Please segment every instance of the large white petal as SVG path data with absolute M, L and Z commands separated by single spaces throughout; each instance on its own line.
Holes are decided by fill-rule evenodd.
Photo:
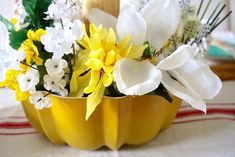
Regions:
M 176 0 L 150 0 L 147 5 L 143 8 L 141 12 L 143 15 L 146 21 L 147 25 L 147 33 L 146 37 L 151 43 L 157 51 L 160 50 L 167 41 L 175 32 L 178 26 L 180 19 L 180 11 L 178 3 Z
M 94 23 L 96 26 L 101 25 L 102 25 L 107 28 L 111 28 L 110 27 L 114 29 L 116 28 L 117 20 L 117 18 L 97 8 L 93 8 L 95 9 L 91 9 L 87 17 L 90 22 L 90 23 Z
M 117 33 L 119 37 L 119 39 L 123 39 L 125 36 L 130 35 L 133 43 L 138 44 L 143 44 L 145 40 L 146 30 L 146 24 L 145 20 L 141 14 L 140 13 L 136 11 L 136 9 L 129 5 L 125 5 L 121 11 L 121 12 L 118 18 L 117 25 Z
M 207 110 L 205 102 L 200 98 L 196 96 L 192 95 L 192 93 L 185 88 L 182 84 L 175 80 L 170 77 L 166 72 L 162 72 L 162 83 L 167 90 L 168 90 L 174 95 L 180 98 L 188 103 L 192 105 L 193 108 L 200 110 L 206 113 L 206 109 Z
M 121 59 L 115 64 L 114 71 L 114 78 L 117 84 L 118 90 L 122 93 L 128 95 L 143 95 L 148 93 L 154 90 L 159 86 L 161 78 L 161 71 L 159 70 L 147 60 L 139 62 L 132 59 Z
M 4 71 L 3 66 L 4 68 L 4 62 L 9 56 L 8 50 L 10 49 L 9 42 L 9 36 L 7 28 L 4 23 L 0 22 L 0 82 L 4 80 Z
M 2 48 L 2 50 L 10 48 L 9 47 L 9 36 L 7 28 L 4 23 L 3 24 L 0 20 L 0 51 Z
M 170 70 L 175 69 L 185 64 L 188 60 L 193 58 L 198 52 L 196 49 L 189 45 L 182 45 L 174 52 L 169 56 L 160 62 L 157 67 L 162 70 Z
M 187 87 L 192 93 L 196 94 L 202 98 L 205 99 L 211 99 L 217 95 L 221 89 L 222 85 L 222 83 L 220 79 L 212 72 L 208 66 L 198 60 L 192 59 L 190 60 L 189 60 L 182 66 L 173 71 L 174 73 L 174 77 Z

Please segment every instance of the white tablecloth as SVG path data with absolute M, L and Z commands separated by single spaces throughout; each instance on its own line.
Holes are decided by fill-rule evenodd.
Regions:
M 139 146 L 124 146 L 118 151 L 112 151 L 105 148 L 95 151 L 84 151 L 70 147 L 66 145 L 53 145 L 45 138 L 30 127 L 20 106 L 15 108 L 13 107 L 6 109 L 4 105 L 12 103 L 13 95 L 8 93 L 10 92 L 3 89 L 0 90 L 0 157 L 79 157 L 159 157 L 189 157 L 201 157 L 199 156 L 208 157 L 235 157 L 235 82 L 225 82 L 221 94 L 212 101 L 208 101 L 208 114 L 205 115 L 191 108 L 190 106 L 183 104 L 172 126 L 149 143 Z

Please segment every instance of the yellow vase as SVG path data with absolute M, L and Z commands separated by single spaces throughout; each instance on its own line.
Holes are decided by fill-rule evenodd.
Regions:
M 88 121 L 85 120 L 86 106 L 86 98 L 79 99 L 77 98 L 62 98 L 57 96 L 51 95 L 50 98 L 53 104 L 51 108 L 40 110 L 35 109 L 35 107 L 27 101 L 23 102 L 23 107 L 28 118 L 31 123 L 39 132 L 43 134 L 54 144 L 67 144 L 73 147 L 88 150 L 92 150 L 97 149 L 103 146 L 106 146 L 113 150 L 117 150 L 124 144 L 137 145 L 145 143 L 155 137 L 160 132 L 169 127 L 175 117 L 181 102 L 180 98 L 173 97 L 173 102 L 172 104 L 168 102 L 163 98 L 159 96 L 150 96 L 126 97 L 118 98 L 104 97 L 101 103 L 97 108 Z

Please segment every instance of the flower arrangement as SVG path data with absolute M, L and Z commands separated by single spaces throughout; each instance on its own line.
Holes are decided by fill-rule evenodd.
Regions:
M 159 95 L 172 102 L 171 94 L 177 96 L 201 111 L 206 112 L 206 105 L 203 99 L 211 99 L 219 93 L 222 85 L 220 80 L 209 68 L 202 59 L 207 51 L 207 44 L 210 33 L 229 16 L 231 12 L 222 18 L 221 13 L 225 7 L 218 4 L 208 19 L 204 18 L 211 1 L 206 4 L 201 0 L 200 7 L 192 6 L 189 0 L 144 0 L 123 6 L 117 18 L 97 8 L 90 10 L 87 16 L 83 16 L 83 2 L 72 0 L 22 0 L 20 15 L 10 21 L 0 16 L 0 34 L 1 72 L 4 76 L 1 80 L 0 87 L 6 87 L 16 91 L 16 100 L 20 101 L 29 100 L 38 109 L 48 108 L 52 105 L 48 95 L 55 94 L 64 97 L 74 97 L 78 98 L 87 97 L 87 105 L 86 118 L 87 120 L 101 102 L 103 96 L 118 97 L 126 95 L 134 96 L 145 95 Z M 85 23 L 84 18 L 88 19 L 90 24 Z

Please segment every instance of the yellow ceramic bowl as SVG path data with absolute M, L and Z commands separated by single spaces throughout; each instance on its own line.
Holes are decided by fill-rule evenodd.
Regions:
M 175 117 L 181 102 L 181 100 L 175 97 L 172 104 L 167 102 L 164 98 L 157 96 L 149 96 L 127 97 L 118 98 L 104 97 L 101 103 L 97 108 L 88 121 L 85 120 L 86 106 L 86 99 L 67 98 L 63 98 L 51 95 L 50 98 L 53 104 L 51 108 L 40 110 L 35 109 L 35 106 L 26 101 L 22 103 L 27 116 L 32 125 L 41 133 L 47 136 L 52 143 L 59 144 L 64 144 L 66 143 L 73 147 L 89 150 L 97 149 L 103 146 L 106 146 L 114 150 L 119 149 L 124 144 L 136 145 L 144 143 L 154 138 L 159 132 L 164 130 L 169 127 Z

